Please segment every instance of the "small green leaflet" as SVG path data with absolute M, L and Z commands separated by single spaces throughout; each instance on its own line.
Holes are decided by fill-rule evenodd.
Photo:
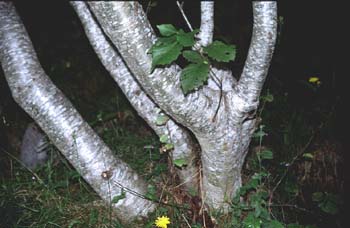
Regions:
M 168 143 L 169 139 L 167 135 L 161 135 L 160 138 L 160 142 L 163 143 Z
M 317 202 L 323 201 L 321 200 L 324 198 L 324 194 L 321 192 L 314 192 L 312 195 L 312 201 Z
M 116 204 L 117 203 L 122 199 L 126 198 L 126 195 L 124 190 L 122 188 L 122 191 L 120 195 L 114 196 L 111 202 L 112 204 Z
M 183 51 L 183 54 L 182 52 L 184 58 L 190 62 L 197 63 L 203 63 L 205 60 L 204 59 L 198 52 L 190 50 L 185 50 L 187 51 Z
M 261 226 L 262 220 L 260 218 L 256 218 L 252 212 L 251 211 L 243 221 L 243 227 L 246 228 L 260 228 Z
M 303 156 L 304 158 L 313 159 L 313 157 L 314 157 L 312 153 L 304 153 Z
M 262 97 L 263 100 L 270 103 L 273 102 L 274 98 L 272 94 L 267 94 L 267 95 Z
M 267 225 L 267 227 L 272 228 L 283 228 L 286 227 L 279 222 L 280 221 L 275 220 L 271 220 Z
M 168 150 L 172 150 L 174 147 L 174 145 L 170 143 L 168 143 L 164 145 L 164 149 L 168 151 Z
M 175 166 L 179 167 L 180 168 L 186 165 L 187 165 L 187 163 L 185 159 L 175 159 L 173 162 Z
M 169 119 L 169 117 L 163 114 L 159 114 L 157 117 L 156 121 L 156 125 L 161 126 L 161 125 L 165 125 Z
M 261 159 L 264 160 L 269 160 L 273 159 L 273 152 L 270 150 L 263 150 L 260 154 Z
M 340 202 L 340 200 L 338 196 L 330 193 L 314 192 L 312 195 L 312 199 L 313 201 L 318 203 L 318 207 L 323 211 L 330 214 L 336 214 L 338 211 L 338 205 Z
M 148 199 L 155 200 L 157 199 L 156 192 L 157 192 L 155 186 L 153 185 L 148 185 L 147 189 L 147 193 L 145 195 Z
M 208 56 L 216 60 L 216 61 L 227 62 L 232 61 L 235 59 L 236 53 L 236 49 L 235 45 L 228 45 L 220 41 L 215 41 L 208 46 L 203 48 L 203 51 L 208 54 Z
M 181 75 L 181 86 L 184 93 L 184 94 L 188 94 L 191 91 L 201 86 L 207 81 L 209 72 L 209 65 L 204 63 L 197 63 L 195 64 L 190 64 L 185 68 L 182 70 Z
M 157 25 L 157 27 L 161 35 L 166 36 L 170 36 L 175 34 L 179 32 L 178 31 L 172 24 L 164 24 L 160 25 Z
M 76 225 L 80 224 L 82 223 L 78 220 L 74 220 L 70 222 L 68 226 L 68 228 L 71 228 L 75 226 Z
M 323 211 L 330 214 L 335 215 L 338 211 L 339 210 L 338 208 L 339 200 L 337 196 L 333 194 L 326 194 L 324 197 L 324 198 L 318 205 L 322 211 Z

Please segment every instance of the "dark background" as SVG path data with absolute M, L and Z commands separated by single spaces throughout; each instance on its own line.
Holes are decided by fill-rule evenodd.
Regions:
M 344 82 L 347 76 L 339 74 L 338 67 L 340 42 L 339 41 L 340 34 L 339 23 L 334 15 L 335 3 L 328 1 L 304 1 L 282 0 L 278 2 L 278 15 L 283 18 L 283 24 L 279 28 L 279 36 L 273 59 L 265 87 L 278 94 L 288 94 L 288 101 L 293 108 L 305 110 L 318 103 L 323 104 L 321 112 L 331 112 L 332 107 L 335 115 L 332 126 L 324 136 L 341 143 L 343 148 L 347 148 L 346 125 L 348 117 L 345 113 L 347 104 L 345 92 L 348 85 Z M 30 36 L 41 63 L 46 72 L 54 82 L 69 98 L 87 120 L 91 119 L 97 114 L 91 111 L 92 107 L 102 108 L 103 99 L 114 93 L 123 98 L 114 82 L 102 66 L 87 40 L 77 17 L 67 1 L 16 1 L 15 4 Z M 235 1 L 216 1 L 215 22 L 215 38 L 237 45 L 238 50 L 236 61 L 229 66 L 237 76 L 241 73 L 249 45 L 252 26 L 251 2 L 246 0 Z M 3 72 L 0 71 L 0 102 L 1 114 L 4 121 L 0 121 L 0 146 L 7 149 L 17 148 L 26 125 L 31 120 L 12 99 Z M 160 0 L 155 7 L 150 8 L 149 15 L 152 25 L 170 23 L 187 30 L 187 27 L 174 1 Z M 199 5 L 197 1 L 185 1 L 184 8 L 194 28 L 199 26 Z M 310 77 L 319 77 L 322 83 L 316 94 L 304 84 Z M 343 149 L 343 158 L 348 159 L 347 149 Z M 143 4 L 146 9 L 149 1 L 143 0 Z M 345 168 L 343 173 L 347 173 L 349 169 Z M 125 106 L 129 103 L 124 100 Z M 7 164 L 3 164 L 4 170 Z

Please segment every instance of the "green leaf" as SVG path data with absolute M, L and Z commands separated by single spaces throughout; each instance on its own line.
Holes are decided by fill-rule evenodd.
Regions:
M 157 191 L 156 192 L 156 187 L 153 185 L 148 185 L 147 189 L 147 193 L 145 195 L 148 199 L 155 200 L 157 199 L 156 193 Z
M 264 133 L 264 130 L 263 130 L 265 126 L 264 125 L 260 125 L 259 127 L 259 131 L 258 129 L 253 135 L 253 138 L 257 138 L 260 139 L 265 136 L 267 135 L 265 131 Z
M 157 27 L 161 35 L 166 36 L 170 36 L 175 34 L 179 31 L 171 24 L 163 24 L 161 25 L 157 25 Z
M 154 45 L 154 46 L 169 45 L 173 43 L 174 43 L 178 42 L 176 41 L 176 37 L 175 36 L 171 36 L 169 37 L 162 37 L 158 38 L 155 44 Z
M 280 222 L 276 220 L 271 220 L 273 221 L 268 222 L 268 224 L 266 224 L 266 227 L 271 228 L 284 228 L 284 225 L 280 223 Z
M 297 181 L 296 182 L 295 178 L 286 178 L 285 182 L 284 183 L 284 188 L 285 192 L 286 192 L 292 195 L 290 196 L 295 196 L 299 194 L 299 187 Z
M 313 157 L 313 154 L 309 153 L 304 153 L 303 156 L 304 158 L 313 159 L 314 155 Z
M 156 121 L 156 125 L 161 126 L 161 125 L 165 125 L 166 123 L 169 119 L 169 117 L 163 114 L 159 114 L 161 115 L 158 115 Z
M 273 95 L 272 94 L 268 94 L 265 96 L 263 96 L 263 99 L 267 102 L 271 103 L 274 99 Z
M 120 195 L 114 196 L 111 202 L 112 204 L 116 204 L 117 203 L 122 199 L 126 198 L 126 195 L 124 190 L 122 188 L 122 191 Z
M 156 66 L 169 64 L 176 60 L 181 53 L 182 47 L 183 49 L 182 45 L 175 41 L 173 42 L 172 43 L 171 39 L 164 40 L 166 39 L 163 39 L 151 47 L 150 53 L 152 54 L 152 71 Z
M 90 225 L 94 225 L 98 222 L 99 214 L 99 210 L 95 208 L 92 208 L 89 215 L 89 225 L 92 226 Z
M 177 43 L 176 38 L 175 36 L 171 36 L 169 37 L 162 37 L 158 38 L 156 42 L 155 42 L 148 52 L 149 53 L 151 54 L 155 48 L 162 46 L 170 45 L 174 43 Z
M 288 228 L 303 228 L 305 227 L 296 223 L 290 223 L 292 224 L 288 224 L 287 227 Z
M 317 202 L 319 202 L 323 200 L 324 194 L 321 192 L 314 192 L 312 195 L 312 201 Z
M 186 94 L 202 85 L 207 81 L 209 72 L 209 65 L 204 63 L 200 63 L 202 64 L 190 64 L 185 68 L 182 70 L 181 75 L 181 86 L 184 93 Z
M 203 58 L 198 52 L 190 50 L 185 50 L 187 51 L 183 51 L 183 54 L 182 52 L 184 58 L 190 62 L 197 63 L 203 63 L 205 60 Z
M 185 159 L 175 159 L 173 162 L 175 166 L 179 167 L 180 168 L 186 165 L 187 165 L 187 163 Z
M 169 142 L 169 138 L 168 135 L 161 135 L 160 138 L 160 142 L 163 143 L 168 143 Z
M 166 171 L 167 169 L 167 165 L 163 163 L 158 163 L 155 167 L 152 173 L 153 175 L 158 176 L 162 173 Z
M 164 147 L 167 151 L 173 149 L 174 147 L 174 145 L 170 143 L 168 143 L 164 145 Z
M 190 47 L 194 45 L 195 43 L 194 35 L 200 30 L 197 29 L 191 32 L 186 33 L 182 30 L 179 30 L 178 34 L 176 35 L 176 39 L 182 46 L 186 47 Z
M 76 219 L 72 220 L 68 225 L 68 228 L 72 228 L 76 225 L 80 224 L 82 223 L 78 220 L 74 220 Z M 76 227 L 78 227 L 77 225 Z
M 260 154 L 261 159 L 264 160 L 269 160 L 273 159 L 273 152 L 270 150 L 263 150 Z
M 323 199 L 318 205 L 322 211 L 326 212 L 326 213 L 334 215 L 335 214 L 338 212 L 338 202 L 339 200 L 337 196 L 333 194 L 326 194 Z
M 220 62 L 228 62 L 235 59 L 236 51 L 236 49 L 234 45 L 228 45 L 220 41 L 215 41 L 208 46 L 203 48 L 203 51 L 208 54 L 208 56 Z
M 261 226 L 262 220 L 258 218 L 255 217 L 253 213 L 249 213 L 248 215 L 243 221 L 244 228 L 260 228 Z

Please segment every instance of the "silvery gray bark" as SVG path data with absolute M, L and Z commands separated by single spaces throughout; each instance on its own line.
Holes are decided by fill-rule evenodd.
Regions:
M 158 106 L 179 123 L 192 131 L 200 144 L 202 152 L 201 156 L 203 177 L 202 183 L 203 199 L 211 208 L 225 208 L 225 198 L 230 199 L 241 184 L 240 174 L 251 136 L 255 128 L 255 112 L 258 106 L 259 96 L 267 73 L 275 42 L 277 24 L 276 1 L 253 2 L 254 24 L 251 45 L 243 72 L 239 81 L 234 80 L 230 72 L 213 69 L 223 82 L 223 91 L 209 82 L 207 86 L 186 96 L 181 91 L 179 78 L 181 69 L 175 65 L 156 70 L 150 75 L 151 59 L 147 52 L 155 41 L 155 35 L 140 5 L 136 2 L 89 2 L 91 9 L 105 33 L 118 49 L 123 61 L 117 56 L 117 52 L 105 53 L 107 46 L 100 47 L 92 42 L 95 49 L 109 71 L 133 84 L 138 86 L 131 89 L 125 86 L 125 94 L 130 90 L 130 98 L 145 93 L 151 98 L 145 106 L 138 106 L 147 109 L 148 105 Z M 110 151 L 86 124 L 69 102 L 47 77 L 39 65 L 27 34 L 15 12 L 11 3 L 0 3 L 0 59 L 15 100 L 36 120 L 52 141 L 72 163 L 82 175 L 105 200 L 121 192 L 117 185 L 122 184 L 141 193 L 145 193 L 145 185 L 127 165 L 115 159 Z M 127 198 L 118 203 L 117 211 L 124 221 L 138 215 L 146 215 L 155 205 L 127 193 Z M 107 58 L 114 58 L 119 67 L 109 67 Z M 112 174 L 107 180 L 100 177 L 102 173 Z M 180 142 L 183 138 L 182 133 L 177 136 Z M 130 74 L 137 79 L 130 82 Z M 135 105 L 144 99 L 135 99 Z M 170 135 L 179 130 L 169 131 Z M 113 188 L 108 188 L 114 183 Z
M 144 90 L 160 108 L 175 119 L 175 121 L 189 128 L 202 128 L 214 113 L 210 96 L 206 96 L 203 91 L 198 91 L 187 96 L 184 95 L 180 87 L 180 70 L 178 66 L 174 65 L 164 68 L 158 68 L 150 75 L 152 61 L 150 56 L 147 52 L 156 40 L 154 33 L 142 9 L 142 6 L 137 2 L 109 2 L 88 2 L 92 11 L 106 34 L 117 48 L 123 59 L 133 74 Z M 201 110 L 209 110 L 209 112 L 204 112 Z
M 54 85 L 45 73 L 40 65 L 27 33 L 11 2 L 0 2 L 0 61 L 14 99 L 38 124 L 41 128 L 48 136 L 51 141 L 77 170 L 82 176 L 106 202 L 110 202 L 111 198 L 122 193 L 121 185 L 142 194 L 146 194 L 146 183 L 126 164 L 115 157 L 112 152 L 94 132 L 91 128 L 82 118 L 62 92 Z M 126 192 L 126 198 L 113 205 L 120 219 L 125 222 L 130 222 L 130 220 L 138 216 L 145 216 L 155 208 L 153 203 L 128 192 Z
M 137 82 L 123 61 L 118 53 L 106 38 L 98 24 L 94 19 L 85 2 L 71 2 L 83 25 L 86 34 L 90 42 L 102 63 L 122 90 L 127 98 L 138 113 L 156 133 L 159 137 L 166 134 L 174 145 L 174 149 L 172 152 L 172 160 L 181 159 L 185 159 L 187 161 L 187 166 L 178 171 L 181 182 L 185 184 L 188 188 L 197 189 L 198 187 L 198 170 L 195 165 L 196 155 L 195 143 L 187 131 L 182 127 L 177 124 L 171 119 L 168 120 L 166 124 L 160 126 L 156 124 L 156 120 L 162 110 L 150 99 Z
M 197 37 L 199 39 L 198 44 L 201 46 L 207 46 L 211 43 L 213 39 L 214 25 L 214 1 L 201 1 L 201 18 L 200 31 Z
M 243 72 L 237 84 L 230 72 L 217 70 L 216 74 L 223 82 L 222 100 L 220 99 L 221 89 L 209 84 L 185 97 L 180 88 L 179 73 L 181 69 L 174 64 L 168 67 L 157 69 L 150 75 L 151 57 L 146 53 L 155 41 L 155 35 L 139 3 L 135 2 L 89 2 L 92 11 L 106 34 L 117 48 L 123 59 L 143 89 L 159 107 L 178 122 L 192 131 L 200 143 L 203 178 L 202 190 L 205 194 L 203 199 L 211 208 L 218 208 L 225 207 L 225 198 L 230 199 L 241 184 L 240 174 L 251 136 L 255 129 L 255 112 L 258 107 L 260 93 L 267 74 L 275 43 L 277 23 L 277 3 L 273 1 L 253 2 L 254 23 L 251 44 Z

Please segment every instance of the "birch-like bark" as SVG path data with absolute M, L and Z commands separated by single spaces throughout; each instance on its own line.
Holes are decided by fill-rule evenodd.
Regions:
M 225 207 L 224 203 L 225 195 L 229 200 L 240 184 L 240 173 L 251 137 L 255 128 L 255 119 L 254 112 L 258 106 L 260 92 L 268 70 L 274 48 L 277 31 L 277 3 L 274 1 L 262 1 L 260 2 L 253 2 L 253 11 L 254 19 L 253 34 L 250 48 L 241 79 L 236 87 L 224 94 L 223 98 L 224 102 L 218 113 L 218 124 L 214 131 L 207 134 L 201 135 L 195 134 L 201 146 L 202 150 L 203 180 L 203 190 L 206 194 L 205 202 L 213 208 L 218 208 Z
M 121 194 L 122 190 L 120 185 L 142 194 L 146 193 L 146 183 L 126 164 L 115 157 L 112 152 L 94 132 L 88 124 L 86 123 L 60 90 L 55 86 L 47 76 L 40 65 L 27 33 L 11 2 L 0 2 L 0 61 L 13 96 L 16 102 L 33 118 L 67 159 L 78 171 L 82 176 L 106 202 L 110 202 L 111 198 Z M 126 198 L 121 200 L 113 206 L 118 216 L 123 222 L 127 222 L 139 216 L 145 216 L 156 208 L 153 203 L 128 192 L 126 192 Z
M 201 46 L 207 46 L 211 43 L 213 39 L 214 25 L 214 1 L 201 1 L 201 18 L 200 31 L 198 35 L 197 36 L 198 40 L 198 44 Z
M 229 199 L 241 183 L 240 172 L 255 125 L 254 112 L 257 108 L 260 92 L 269 67 L 276 36 L 276 2 L 253 2 L 254 22 L 251 46 L 243 73 L 239 85 L 233 87 L 233 83 L 229 83 L 232 87 L 224 89 L 220 105 L 220 91 L 205 86 L 202 90 L 184 97 L 180 91 L 179 80 L 175 67 L 157 70 L 152 74 L 148 75 L 151 64 L 150 56 L 146 55 L 154 40 L 154 34 L 139 4 L 134 2 L 101 2 L 89 3 L 93 11 L 105 32 L 118 49 L 121 55 L 140 84 L 159 106 L 179 122 L 192 130 L 199 142 L 202 150 L 201 158 L 203 170 L 203 184 L 202 189 L 205 194 L 204 200 L 211 208 L 218 208 L 225 207 L 225 197 Z M 215 121 L 211 121 L 218 108 Z
M 134 1 L 120 2 L 89 2 L 92 11 L 106 34 L 111 40 L 116 47 L 131 71 L 144 90 L 159 106 L 163 110 L 175 119 L 179 123 L 195 131 L 206 131 L 209 126 L 208 123 L 214 114 L 215 110 L 214 106 L 216 101 L 212 101 L 219 97 L 219 91 L 214 91 L 208 96 L 201 91 L 197 91 L 186 96 L 185 97 L 180 87 L 180 70 L 177 66 L 173 65 L 169 67 L 155 69 L 151 75 L 150 72 L 152 62 L 151 57 L 147 52 L 155 41 L 155 36 L 153 31 L 140 4 Z M 216 92 L 217 96 L 211 96 Z M 201 110 L 207 110 L 205 113 Z
M 90 42 L 102 63 L 119 86 L 131 104 L 139 114 L 156 133 L 159 137 L 163 135 L 168 135 L 171 141 L 174 145 L 174 149 L 172 152 L 172 157 L 173 161 L 177 159 L 185 159 L 187 162 L 187 166 L 178 171 L 178 174 L 182 183 L 189 189 L 198 189 L 198 169 L 195 165 L 196 155 L 196 151 L 193 140 L 187 131 L 182 127 L 177 124 L 171 119 L 164 125 L 160 126 L 156 124 L 156 120 L 161 111 L 157 106 L 145 93 L 134 78 L 118 53 L 103 33 L 97 22 L 94 19 L 85 2 L 74 2 L 76 1 L 70 3 L 77 13 L 83 25 L 86 34 Z
M 237 95 L 245 100 L 247 107 L 251 111 L 257 108 L 261 91 L 268 72 L 269 67 L 272 57 L 277 35 L 277 1 L 257 1 L 253 3 L 253 9 L 254 19 L 253 30 L 250 47 L 249 49 L 247 58 L 240 78 L 237 87 L 236 86 Z

